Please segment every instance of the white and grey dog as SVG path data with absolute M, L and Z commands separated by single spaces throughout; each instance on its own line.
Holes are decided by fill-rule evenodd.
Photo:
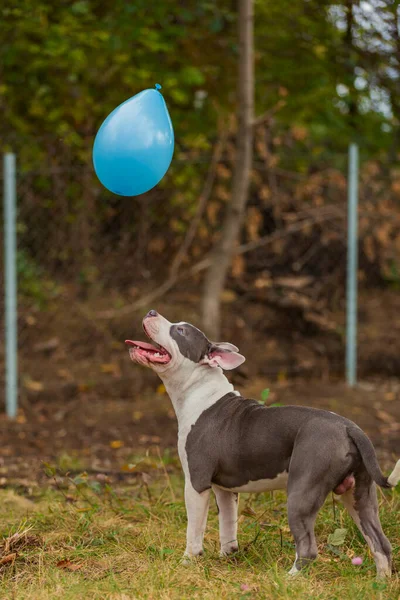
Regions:
M 378 576 L 388 576 L 392 569 L 391 545 L 382 531 L 378 513 L 376 485 L 387 488 L 394 487 L 400 480 L 400 459 L 389 477 L 385 477 L 380 470 L 372 443 L 359 427 L 349 420 L 328 411 L 296 406 L 266 407 L 253 400 L 243 398 L 228 381 L 223 372 L 237 367 L 246 360 L 231 343 L 212 343 L 199 329 L 185 322 L 173 324 L 152 309 L 143 320 L 144 331 L 157 346 L 145 342 L 127 340 L 130 356 L 133 361 L 154 370 L 163 381 L 177 415 L 179 429 L 178 450 L 185 477 L 185 499 L 188 521 L 185 557 L 194 557 L 202 554 L 211 488 L 215 494 L 219 513 L 221 553 L 225 555 L 238 550 L 237 530 L 238 493 L 287 489 L 289 526 L 296 542 L 296 558 L 290 573 L 295 574 L 317 556 L 317 546 L 314 533 L 314 524 L 318 512 L 330 491 L 337 493 L 366 540 L 374 557 Z

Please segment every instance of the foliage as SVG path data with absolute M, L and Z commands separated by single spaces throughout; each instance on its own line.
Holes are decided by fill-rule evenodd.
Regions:
M 38 266 L 36 262 L 23 250 L 19 250 L 17 254 L 17 265 L 18 287 L 21 296 L 30 300 L 38 308 L 43 310 L 47 308 L 49 300 L 56 298 L 59 293 L 59 288 L 55 282 L 47 278 L 42 268 Z
M 27 1 L 23 6 L 13 0 L 5 0 L 0 9 L 0 72 L 1 146 L 18 152 L 21 248 L 52 276 L 76 282 L 86 291 L 102 274 L 108 283 L 122 288 L 158 276 L 180 246 L 194 216 L 207 179 L 208 165 L 216 141 L 227 136 L 208 203 L 189 252 L 191 260 L 204 255 L 218 238 L 221 219 L 230 196 L 235 150 L 235 102 L 237 41 L 236 7 L 226 0 L 158 3 L 150 12 L 146 1 L 105 3 L 97 0 L 77 0 L 73 2 Z M 360 143 L 363 162 L 361 200 L 362 269 L 373 282 L 396 284 L 399 269 L 397 224 L 398 204 L 399 65 L 396 20 L 397 2 L 364 3 L 322 0 L 255 0 L 256 114 L 267 116 L 255 135 L 256 157 L 244 241 L 250 241 L 286 227 L 292 217 L 311 207 L 316 209 L 332 203 L 344 210 L 347 143 L 352 139 Z M 177 145 L 172 165 L 166 179 L 142 201 L 113 197 L 100 187 L 94 176 L 90 158 L 93 138 L 102 120 L 120 101 L 160 81 L 174 123 Z M 262 248 L 263 266 L 258 255 L 233 266 L 237 273 L 248 271 L 266 280 L 270 274 L 320 274 L 343 263 L 343 219 L 340 232 L 330 219 L 310 226 L 306 231 L 273 243 L 273 266 Z M 115 282 L 117 264 L 122 278 Z M 132 273 L 132 261 L 141 265 Z M 329 257 L 319 249 L 329 247 Z
M 118 0 L 112 4 L 90 0 L 57 3 L 29 0 L 23 7 L 12 0 L 6 0 L 1 9 L 2 65 L 1 105 L 3 110 L 2 135 L 12 143 L 21 135 L 24 164 L 42 161 L 48 152 L 48 144 L 61 139 L 78 160 L 88 161 L 92 137 L 104 118 L 119 102 L 160 80 L 172 114 L 179 144 L 186 147 L 203 149 L 215 133 L 216 113 L 233 110 L 235 97 L 236 13 L 231 3 L 224 0 L 214 3 L 207 0 L 186 2 L 184 7 L 172 0 L 157 5 L 151 12 L 145 0 L 139 0 L 133 4 Z M 346 91 L 338 92 L 337 85 L 349 86 L 349 78 L 357 79 L 352 85 L 361 118 L 357 121 L 358 134 L 376 150 L 385 142 L 385 136 L 380 127 L 395 100 L 397 64 L 394 51 L 398 42 L 393 24 L 395 5 L 382 3 L 375 5 L 375 26 L 367 22 L 361 6 L 347 2 L 284 0 L 279 3 L 268 1 L 256 1 L 256 86 L 258 111 L 263 112 L 274 106 L 284 95 L 285 105 L 278 115 L 283 128 L 307 125 L 316 142 L 330 139 L 330 151 L 345 149 L 348 139 L 347 128 Z M 389 105 L 384 106 L 372 101 L 378 85 L 382 94 L 387 93 Z M 198 90 L 207 93 L 203 108 L 194 108 Z M 346 30 L 350 6 L 354 15 L 350 40 Z
M 226 66 L 214 60 L 218 50 L 222 46 L 221 35 L 225 20 L 224 12 L 208 2 L 190 2 L 183 11 L 177 3 L 168 2 L 159 4 L 151 12 L 144 0 L 132 4 L 119 0 L 107 6 L 102 2 L 80 0 L 70 3 L 30 2 L 22 7 L 10 0 L 2 5 L 1 31 L 3 42 L 1 51 L 3 68 L 2 103 L 5 114 L 2 134 L 12 142 L 14 135 L 23 137 L 24 143 L 23 164 L 38 164 L 47 154 L 46 144 L 61 139 L 63 145 L 71 148 L 74 156 L 81 161 L 89 160 L 92 137 L 103 119 L 115 106 L 128 97 L 160 81 L 172 113 L 179 140 L 184 144 L 197 137 L 213 110 L 211 103 L 205 111 L 193 110 L 194 90 L 205 87 L 211 91 L 216 82 L 223 83 Z M 33 144 L 24 147 L 29 139 Z

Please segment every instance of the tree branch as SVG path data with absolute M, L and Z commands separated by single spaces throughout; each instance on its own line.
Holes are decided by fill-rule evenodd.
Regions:
M 157 288 L 153 290 L 135 302 L 119 309 L 112 309 L 97 313 L 96 317 L 100 319 L 110 319 L 131 314 L 147 306 L 152 302 L 162 296 L 174 286 L 179 281 L 190 278 L 206 269 L 212 264 L 213 254 L 210 254 L 181 273 L 170 277 Z M 234 249 L 233 255 L 242 255 L 256 249 L 272 243 L 276 240 L 285 238 L 310 226 L 325 222 L 334 218 L 344 218 L 344 213 L 336 212 L 329 212 L 323 207 L 320 214 L 312 218 L 302 219 L 283 230 L 280 230 L 256 240 L 239 246 Z
M 170 279 L 176 277 L 180 267 L 192 243 L 212 191 L 217 171 L 217 167 L 221 159 L 228 135 L 228 130 L 224 127 L 222 134 L 215 144 L 211 161 L 206 180 L 202 191 L 199 198 L 196 213 L 192 220 L 183 242 L 172 262 L 170 270 Z
M 286 101 L 282 99 L 278 101 L 276 105 L 269 110 L 255 118 L 252 123 L 253 127 L 255 128 L 265 123 L 277 112 L 286 105 Z

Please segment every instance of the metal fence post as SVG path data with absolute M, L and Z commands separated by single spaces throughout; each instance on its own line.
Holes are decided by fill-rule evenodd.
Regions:
M 358 146 L 352 142 L 349 147 L 348 186 L 348 232 L 347 239 L 348 243 L 347 260 L 346 328 L 346 377 L 348 385 L 352 387 L 356 385 L 357 379 L 357 282 L 358 260 L 358 150 Z
M 4 262 L 5 284 L 5 342 L 6 364 L 6 410 L 8 417 L 15 418 L 17 413 L 17 398 L 18 394 L 17 377 L 17 277 L 16 254 L 16 158 L 14 153 L 5 153 L 3 162 L 4 184 Z

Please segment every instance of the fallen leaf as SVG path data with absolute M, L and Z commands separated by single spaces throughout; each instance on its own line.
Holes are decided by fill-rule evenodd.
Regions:
M 102 364 L 101 367 L 101 371 L 104 373 L 113 375 L 115 377 L 119 378 L 121 375 L 120 369 L 118 364 L 110 363 L 106 363 L 108 364 Z
M 221 302 L 224 303 L 228 304 L 233 302 L 236 300 L 237 296 L 235 292 L 231 290 L 225 290 L 221 293 L 220 298 Z
M 393 419 L 392 415 L 391 415 L 385 411 L 381 410 L 376 410 L 376 414 L 378 418 L 386 423 L 392 423 L 394 419 Z
M 275 279 L 273 282 L 282 287 L 287 287 L 295 289 L 301 289 L 311 284 L 314 280 L 314 278 L 310 276 L 289 276 L 285 277 L 280 277 Z
M 17 554 L 16 553 L 12 553 L 10 554 L 5 556 L 0 559 L 0 565 L 6 564 L 12 562 L 16 559 Z
M 125 472 L 134 472 L 136 469 L 137 465 L 132 463 L 128 463 L 130 464 L 126 464 L 122 465 L 121 470 Z
M 74 563 L 67 559 L 58 562 L 56 565 L 58 568 L 65 569 L 71 571 L 76 571 L 82 568 L 83 565 L 80 563 Z
M 86 383 L 81 383 L 79 384 L 78 385 L 78 391 L 81 392 L 85 392 L 89 390 L 90 389 L 90 385 Z
M 60 342 L 60 340 L 56 337 L 48 340 L 47 341 L 38 343 L 33 346 L 33 350 L 36 352 L 50 352 L 54 350 L 59 346 Z
M 124 446 L 124 442 L 121 440 L 114 440 L 110 442 L 110 447 L 114 449 L 118 449 Z
M 271 287 L 273 282 L 271 278 L 264 277 L 260 277 L 255 280 L 254 284 L 257 289 L 261 289 Z
M 72 376 L 71 372 L 67 369 L 59 369 L 57 372 L 58 375 L 62 378 L 67 379 L 71 379 L 72 377 Z
M 42 391 L 44 388 L 43 384 L 40 382 L 29 379 L 27 380 L 26 380 L 24 385 L 26 389 L 37 392 Z
M 333 546 L 340 546 L 344 543 L 347 533 L 347 529 L 343 528 L 342 529 L 338 528 L 333 533 L 328 536 L 328 543 Z

